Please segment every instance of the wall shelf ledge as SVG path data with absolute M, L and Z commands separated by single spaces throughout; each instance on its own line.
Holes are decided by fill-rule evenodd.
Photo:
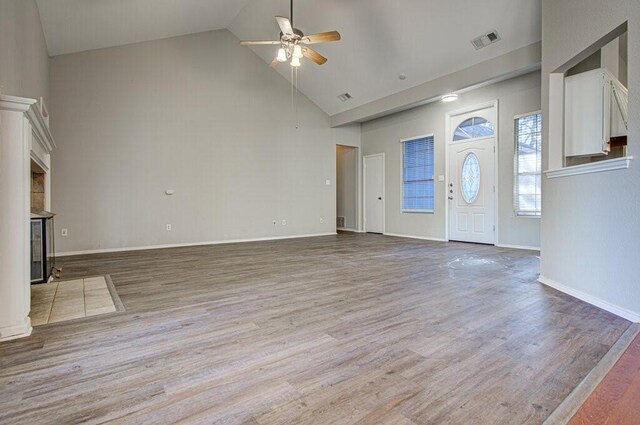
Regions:
M 553 170 L 548 170 L 544 172 L 547 178 L 555 178 L 594 173 L 624 169 L 628 169 L 633 158 L 632 156 L 628 156 L 624 157 L 611 159 L 586 164 L 582 164 Z

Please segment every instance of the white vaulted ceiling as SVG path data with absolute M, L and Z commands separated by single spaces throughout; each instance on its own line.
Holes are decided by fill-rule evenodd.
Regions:
M 330 116 L 342 112 L 535 43 L 541 39 L 541 0 L 295 0 L 293 25 L 308 34 L 338 29 L 342 35 L 341 42 L 317 45 L 317 50 L 330 60 L 320 67 L 305 60 L 299 72 L 299 89 Z M 52 56 L 218 29 L 227 28 L 239 39 L 277 39 L 280 33 L 273 16 L 289 16 L 289 0 L 37 0 L 49 52 Z M 497 30 L 502 40 L 481 50 L 475 50 L 469 41 L 492 30 Z M 256 46 L 251 49 L 264 60 L 266 67 L 276 54 L 277 46 Z M 286 78 L 290 78 L 290 66 L 281 64 L 277 69 Z M 354 98 L 343 104 L 336 96 L 348 91 Z M 406 74 L 405 81 L 398 78 L 400 73 Z
M 537 42 L 541 40 L 541 0 L 295 0 L 293 25 L 308 34 L 337 29 L 342 35 L 342 42 L 318 45 L 317 50 L 330 60 L 320 67 L 306 61 L 300 71 L 299 88 L 326 112 L 332 115 L 426 82 Z M 230 29 L 239 39 L 276 39 L 279 32 L 273 15 L 289 16 L 287 0 L 251 0 L 235 20 Z M 472 45 L 471 40 L 494 29 L 498 30 L 502 40 L 477 52 Z M 264 46 L 250 47 L 267 62 L 271 62 L 276 52 L 274 47 Z M 354 98 L 343 104 L 336 96 L 348 91 Z M 287 77 L 291 71 L 284 66 L 279 66 L 277 70 Z M 397 77 L 403 72 L 408 77 L 403 81 Z
M 249 0 L 37 0 L 38 7 L 50 56 L 159 39 L 207 31 L 227 28 Z

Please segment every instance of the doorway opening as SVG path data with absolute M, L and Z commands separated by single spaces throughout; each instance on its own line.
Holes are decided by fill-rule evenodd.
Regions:
M 356 232 L 358 227 L 358 148 L 349 146 L 336 145 L 336 208 L 336 230 Z

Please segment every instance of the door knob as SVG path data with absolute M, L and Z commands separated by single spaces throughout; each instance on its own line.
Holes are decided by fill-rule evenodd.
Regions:
M 382 197 L 378 197 L 378 200 L 382 200 Z

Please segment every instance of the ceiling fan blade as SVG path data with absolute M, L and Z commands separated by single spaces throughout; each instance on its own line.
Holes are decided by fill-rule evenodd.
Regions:
M 282 33 L 285 35 L 292 36 L 294 35 L 293 30 L 293 28 L 289 19 L 289 18 L 277 16 L 275 17 L 277 21 Z
M 278 41 L 241 41 L 240 43 L 243 45 L 278 45 L 282 42 Z
M 327 58 L 321 55 L 321 54 L 314 50 L 310 48 L 304 47 L 302 50 L 304 56 L 319 65 L 322 65 L 327 62 Z
M 338 31 L 329 31 L 331 32 L 326 32 L 309 35 L 305 35 L 301 40 L 302 43 L 309 44 L 313 44 L 338 41 L 342 38 Z
M 270 67 L 275 67 L 279 64 L 282 63 L 276 58 L 274 58 L 270 65 Z

